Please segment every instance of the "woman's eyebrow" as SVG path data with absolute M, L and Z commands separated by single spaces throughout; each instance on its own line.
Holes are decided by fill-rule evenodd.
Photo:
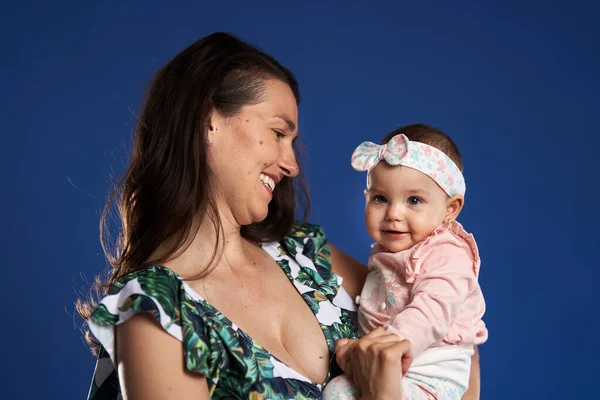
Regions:
M 279 114 L 274 117 L 277 118 L 278 118 L 284 121 L 287 125 L 289 129 L 289 130 L 294 131 L 296 130 L 296 124 L 289 118 L 285 115 Z

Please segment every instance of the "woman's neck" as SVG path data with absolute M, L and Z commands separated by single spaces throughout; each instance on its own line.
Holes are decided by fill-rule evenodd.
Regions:
M 229 218 L 221 218 L 221 226 L 214 224 L 212 219 L 206 216 L 200 224 L 194 224 L 190 232 L 190 236 L 180 251 L 176 252 L 172 258 L 163 264 L 172 269 L 184 278 L 202 275 L 207 271 L 224 264 L 231 266 L 241 263 L 247 258 L 247 248 L 253 245 L 241 236 L 241 225 L 232 222 Z

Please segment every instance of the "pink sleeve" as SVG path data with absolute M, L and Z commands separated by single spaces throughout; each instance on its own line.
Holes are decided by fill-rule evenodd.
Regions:
M 462 238 L 456 236 L 448 231 L 435 236 L 416 251 L 411 260 L 413 271 L 417 271 L 412 289 L 410 302 L 401 312 L 390 319 L 385 326 L 386 329 L 411 342 L 414 357 L 425 349 L 445 336 L 458 315 L 459 308 L 465 301 L 470 290 L 477 281 L 476 273 L 477 263 L 470 244 Z

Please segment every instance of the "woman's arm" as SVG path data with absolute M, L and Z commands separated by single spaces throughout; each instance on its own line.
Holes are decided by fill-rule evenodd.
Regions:
M 480 400 L 480 367 L 478 347 L 476 345 L 474 348 L 475 351 L 472 357 L 471 370 L 468 389 L 463 396 L 462 400 Z
M 185 362 L 181 342 L 171 336 L 162 329 L 151 315 L 141 313 L 134 316 L 126 322 L 116 327 L 117 363 L 123 397 L 127 400 L 150 399 L 175 399 L 180 400 L 197 399 L 206 400 L 210 398 L 205 377 L 185 370 Z
M 332 260 L 332 271 L 337 275 L 343 278 L 342 286 L 353 299 L 360 294 L 368 272 L 368 268 L 347 254 L 337 248 L 330 243 L 328 243 L 331 252 Z

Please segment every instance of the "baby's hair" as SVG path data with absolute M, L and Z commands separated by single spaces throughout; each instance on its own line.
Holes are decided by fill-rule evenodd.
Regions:
M 409 140 L 426 144 L 436 148 L 446 154 L 457 166 L 463 172 L 463 164 L 461 155 L 457 146 L 450 137 L 439 129 L 423 124 L 414 124 L 400 127 L 385 136 L 380 144 L 387 144 L 391 139 L 393 137 L 400 134 L 404 134 Z

